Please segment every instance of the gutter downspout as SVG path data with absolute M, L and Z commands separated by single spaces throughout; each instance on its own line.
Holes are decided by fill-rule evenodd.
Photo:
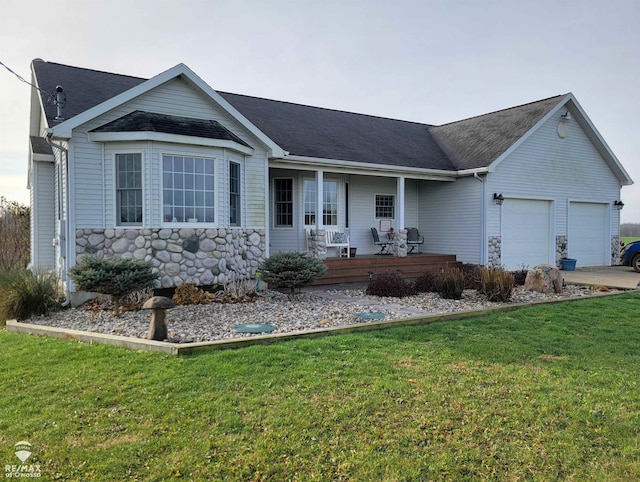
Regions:
M 486 267 L 487 261 L 486 256 L 485 256 L 487 247 L 486 232 L 486 184 L 484 179 L 479 176 L 478 172 L 474 172 L 473 177 L 482 183 L 482 194 L 480 206 L 481 210 L 480 214 L 481 230 L 480 260 L 482 265 Z
M 61 304 L 62 308 L 68 306 L 70 302 L 69 284 L 70 282 L 68 274 L 68 255 L 69 251 L 68 246 L 65 249 L 66 254 L 64 267 L 65 289 L 65 299 Z M 47 133 L 45 137 L 48 144 L 53 148 L 57 149 L 61 152 L 61 156 L 64 153 L 65 171 L 67 174 L 67 183 L 68 181 L 68 150 L 64 147 L 51 141 L 51 133 Z M 65 209 L 68 216 L 69 208 L 69 191 L 68 186 L 65 186 Z M 69 221 L 65 222 L 65 243 L 68 243 L 69 237 Z

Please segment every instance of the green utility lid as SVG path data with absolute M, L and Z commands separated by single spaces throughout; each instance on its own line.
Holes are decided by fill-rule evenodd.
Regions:
M 275 326 L 267 324 L 259 324 L 242 324 L 233 326 L 233 330 L 239 333 L 251 333 L 255 334 L 260 333 L 265 333 L 274 331 L 276 328 Z

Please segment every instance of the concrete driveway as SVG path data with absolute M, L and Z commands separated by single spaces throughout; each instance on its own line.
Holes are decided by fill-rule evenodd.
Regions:
M 574 271 L 561 271 L 564 280 L 567 284 L 592 285 L 603 285 L 611 288 L 626 289 L 640 289 L 640 273 L 636 273 L 631 267 L 615 266 L 613 267 L 590 267 L 578 268 Z

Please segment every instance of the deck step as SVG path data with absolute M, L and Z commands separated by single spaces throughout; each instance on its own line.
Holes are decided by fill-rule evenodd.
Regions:
M 447 267 L 459 265 L 455 255 L 439 254 L 414 254 L 401 258 L 395 256 L 381 255 L 371 255 L 357 256 L 353 258 L 328 258 L 323 261 L 328 269 L 325 276 L 315 281 L 314 285 L 323 285 L 356 282 L 367 282 L 373 276 L 397 272 L 404 278 L 415 278 L 428 271 L 438 271 Z

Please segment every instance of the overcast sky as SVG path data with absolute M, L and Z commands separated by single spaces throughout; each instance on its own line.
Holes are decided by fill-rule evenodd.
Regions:
M 573 91 L 585 111 L 636 184 L 622 189 L 622 221 L 640 223 L 640 0 L 321 0 L 199 0 L 0 0 L 0 60 L 28 80 L 33 58 L 93 69 L 148 78 L 183 62 L 215 89 L 286 101 L 433 124 L 440 124 Z M 30 88 L 0 66 L 0 194 L 27 204 L 28 123 Z

